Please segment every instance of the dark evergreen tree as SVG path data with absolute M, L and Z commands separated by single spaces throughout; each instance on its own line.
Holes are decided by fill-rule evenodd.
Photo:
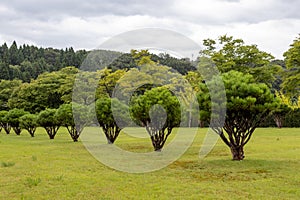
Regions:
M 9 63 L 12 65 L 19 65 L 20 63 L 20 57 L 19 52 L 16 41 L 13 41 L 13 42 L 9 49 Z

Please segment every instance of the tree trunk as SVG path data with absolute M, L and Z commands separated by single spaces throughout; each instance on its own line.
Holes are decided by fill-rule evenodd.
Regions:
M 78 138 L 79 136 L 78 135 L 74 135 L 72 138 L 74 142 L 78 142 Z
M 31 128 L 33 127 L 27 129 L 27 130 L 31 136 L 31 137 L 35 137 L 34 136 L 36 129 L 35 127 Z
M 117 138 L 121 130 L 121 128 L 120 128 L 116 125 L 110 125 L 102 124 L 102 129 L 106 137 L 108 145 L 109 144 L 113 144 Z
M 51 126 L 47 127 L 48 126 L 44 127 L 46 131 L 49 136 L 49 137 L 51 140 L 54 139 L 55 136 L 59 128 L 59 126 Z
M 109 139 L 107 137 L 107 144 L 113 144 L 113 142 Z
M 154 146 L 154 151 L 159 152 L 161 151 L 168 137 L 171 133 L 172 132 L 172 128 L 168 128 L 166 133 L 165 130 L 166 130 L 165 128 L 161 130 L 152 129 L 147 126 L 147 130 L 150 136 L 152 142 L 153 148 Z
M 244 157 L 244 153 L 243 146 L 231 146 L 232 159 L 235 160 L 239 161 L 244 159 L 245 155 Z
M 16 134 L 16 135 L 20 135 L 21 131 L 22 131 L 20 127 L 13 127 L 13 129 Z
M 200 128 L 204 128 L 204 121 L 200 120 L 198 120 L 198 125 Z
M 192 105 L 191 103 L 189 107 L 188 118 L 188 127 L 190 128 L 192 125 L 192 117 L 193 119 L 192 112 Z
M 155 152 L 161 152 L 162 150 L 162 148 L 159 148 L 155 149 Z
M 69 126 L 71 127 L 67 126 L 66 127 L 71 137 L 74 142 L 78 142 L 78 139 L 80 134 L 77 130 L 75 126 Z
M 277 116 L 275 116 L 274 120 L 278 128 L 282 128 L 283 123 L 281 122 L 283 121 L 281 117 Z
M 7 124 L 3 127 L 6 133 L 6 134 L 10 134 L 11 128 L 12 127 L 8 124 Z

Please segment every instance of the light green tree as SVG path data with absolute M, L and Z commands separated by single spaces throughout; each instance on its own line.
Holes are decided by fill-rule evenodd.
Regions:
M 61 125 L 61 122 L 57 120 L 56 113 L 57 109 L 49 109 L 49 108 L 40 112 L 38 116 L 37 121 L 38 125 L 44 128 L 46 131 L 50 139 L 54 139 L 55 136 L 57 132 Z
M 153 65 L 156 63 L 152 60 L 151 55 L 147 49 L 145 50 L 141 50 L 139 51 L 134 49 L 132 50 L 131 51 L 131 55 L 133 58 L 137 66 L 142 66 L 148 64 Z
M 99 79 L 98 86 L 96 90 L 96 98 L 108 97 L 112 97 L 112 94 L 117 83 L 127 71 L 123 70 L 120 69 L 113 72 L 112 70 L 108 69 L 104 68 L 106 69 L 101 70 L 101 78 Z
M 290 48 L 286 53 L 285 51 L 284 55 L 286 66 L 288 70 L 285 74 L 284 80 L 282 86 L 283 91 L 291 97 L 297 102 L 298 98 L 300 95 L 300 36 L 298 36 L 290 46 Z
M 101 98 L 96 101 L 96 114 L 99 125 L 101 126 L 104 133 L 107 139 L 108 144 L 113 144 L 117 138 L 123 128 L 127 125 L 129 121 L 128 108 L 125 104 L 121 103 L 118 99 L 114 98 L 110 98 L 106 97 L 107 98 Z
M 89 123 L 90 123 L 90 113 L 87 106 L 79 104 L 72 102 L 74 103 L 66 104 L 62 104 L 59 108 L 56 113 L 56 118 L 62 125 L 66 127 L 70 135 L 74 142 L 77 142 L 79 137 L 85 126 Z
M 24 109 L 20 109 L 14 108 L 16 109 L 9 110 L 6 116 L 5 117 L 6 122 L 9 124 L 17 135 L 21 135 L 20 134 L 22 130 L 21 126 L 20 125 L 20 117 L 21 117 L 26 114 L 28 114 L 29 113 L 23 110 Z
M 34 137 L 35 132 L 37 127 L 38 126 L 37 121 L 38 116 L 35 114 L 26 114 L 19 118 L 20 123 L 20 127 L 28 131 L 28 133 L 32 136 L 30 137 Z
M 278 74 L 281 69 L 278 65 L 272 64 L 271 61 L 275 58 L 270 54 L 265 52 L 258 49 L 257 45 L 246 45 L 242 39 L 235 39 L 231 36 L 223 35 L 216 40 L 208 39 L 204 40 L 203 45 L 206 47 L 200 51 L 200 67 L 201 65 L 201 57 L 205 57 L 210 58 L 212 62 L 222 74 L 223 73 L 233 70 L 241 72 L 245 74 L 252 74 L 256 81 L 266 84 L 271 87 L 275 79 L 275 75 Z
M 67 102 L 71 102 L 72 85 L 74 82 L 75 75 L 78 70 L 73 67 L 67 67 L 58 71 L 50 72 L 52 73 L 47 72 L 40 75 L 37 79 L 32 81 L 29 83 L 25 83 L 15 90 L 12 95 L 8 102 L 9 108 L 18 108 L 23 109 L 32 113 L 37 113 L 47 108 L 57 108 L 66 101 Z
M 0 83 L 0 110 L 9 110 L 8 103 L 8 101 L 10 98 L 15 89 L 19 87 L 22 83 L 22 81 L 20 80 L 1 80 Z
M 130 111 L 133 118 L 143 126 L 145 127 L 150 137 L 155 151 L 161 151 L 167 139 L 172 132 L 173 128 L 180 125 L 181 119 L 181 108 L 180 104 L 178 100 L 167 88 L 163 87 L 158 87 L 147 91 L 142 95 L 136 97 L 133 100 L 130 107 Z
M 100 70 L 95 72 L 81 71 L 76 75 L 75 81 L 73 86 L 72 101 L 78 103 L 78 104 L 89 105 L 95 101 L 97 95 L 97 91 L 96 91 L 98 84 L 99 81 L 103 75 L 105 70 Z

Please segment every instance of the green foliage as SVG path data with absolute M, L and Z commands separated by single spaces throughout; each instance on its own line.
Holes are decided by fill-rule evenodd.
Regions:
M 300 127 L 300 108 L 292 110 L 285 115 L 284 122 L 284 126 L 287 127 Z
M 146 91 L 158 86 L 164 85 L 168 85 L 168 87 L 174 86 L 172 80 L 179 80 L 181 75 L 172 71 L 172 68 L 165 66 L 158 65 L 156 64 L 152 65 L 148 64 L 150 65 L 145 65 L 139 68 L 131 69 L 127 72 L 118 80 L 115 88 L 114 95 L 117 95 L 119 99 L 130 99 L 132 95 L 143 95 Z
M 72 108 L 72 104 L 62 104 L 59 108 L 58 110 L 57 108 L 56 117 L 57 121 L 61 122 L 62 125 L 67 126 L 75 126 L 75 123 L 73 117 Z
M 15 90 L 8 102 L 9 108 L 21 108 L 31 112 L 32 113 L 37 113 L 46 108 L 57 108 L 65 102 L 71 102 L 71 95 L 75 76 L 78 70 L 73 67 L 66 67 L 57 72 L 45 73 L 41 75 L 35 80 L 31 81 L 30 83 L 26 83 L 22 84 L 19 88 Z
M 223 127 L 213 127 L 217 134 L 219 134 L 224 143 L 231 149 L 234 160 L 242 160 L 244 157 L 244 153 L 243 148 L 251 138 L 254 131 L 260 124 L 273 110 L 277 109 L 279 105 L 267 85 L 260 83 L 256 83 L 254 78 L 250 75 L 246 75 L 240 72 L 235 71 L 231 71 L 223 74 L 222 77 L 226 91 L 226 96 L 227 102 L 226 106 L 225 123 Z M 204 93 L 199 93 L 198 97 L 200 104 L 200 117 L 203 120 L 209 120 L 210 118 L 212 104 L 220 104 L 216 101 L 211 101 L 210 96 L 207 89 L 203 89 Z M 213 84 L 214 79 L 206 84 Z M 205 88 L 204 83 L 201 88 Z M 221 112 L 216 114 L 222 114 Z
M 281 128 L 281 127 L 285 128 L 286 127 L 291 127 L 295 128 L 296 127 L 300 127 L 300 109 L 293 109 L 287 108 L 286 110 L 286 105 L 284 105 L 284 110 L 280 110 L 279 115 L 277 110 L 274 111 L 273 115 L 270 116 L 262 125 L 262 127 L 276 127 L 276 126 Z M 282 127 L 278 126 L 278 120 L 281 126 Z M 279 119 L 277 119 L 278 117 Z M 281 105 L 282 107 L 282 104 Z
M 112 94 L 115 87 L 117 83 L 122 77 L 127 72 L 124 70 L 117 70 L 113 72 L 111 72 L 113 71 L 108 69 L 104 69 L 100 72 L 102 72 L 102 77 L 100 78 L 96 92 L 96 97 L 97 99 L 103 97 L 112 97 Z
M 103 70 L 92 72 L 81 71 L 81 72 L 77 74 L 73 87 L 72 100 L 72 102 L 76 102 L 76 103 L 85 105 L 89 105 L 95 101 L 95 89 L 96 91 L 96 97 L 98 93 L 99 94 L 98 90 L 96 90 L 98 83 L 101 78 L 105 73 L 106 69 L 103 69 Z
M 50 139 L 54 139 L 55 136 L 61 124 L 61 122 L 57 120 L 56 115 L 56 109 L 49 109 L 49 108 L 40 112 L 38 116 L 37 123 L 45 129 Z
M 185 75 L 189 72 L 191 71 L 195 71 L 196 69 L 195 64 L 188 58 L 183 58 L 179 59 L 171 56 L 168 54 L 159 54 L 158 56 L 154 54 L 152 54 L 152 60 L 162 65 L 170 67 L 180 74 Z
M 123 127 L 127 125 L 129 121 L 128 108 L 128 107 L 117 99 L 115 98 L 101 98 L 96 101 L 96 111 L 97 119 L 99 123 L 102 128 L 105 135 L 109 144 L 110 144 L 114 143 L 119 134 Z
M 111 70 L 115 71 L 119 69 L 128 69 L 135 68 L 136 66 L 136 64 L 131 54 L 129 53 L 125 53 L 121 55 L 117 58 L 111 63 L 107 66 L 108 68 L 109 69 L 113 69 Z
M 88 107 L 80 104 L 74 103 L 66 104 L 62 104 L 59 108 L 56 113 L 56 118 L 61 124 L 62 125 L 66 127 L 70 135 L 74 142 L 77 142 L 80 135 L 83 129 L 90 121 L 90 113 Z
M 8 49 L 6 42 L 0 48 L 0 78 L 8 80 L 19 79 L 25 82 L 30 82 L 31 79 L 35 79 L 41 74 L 45 72 L 57 71 L 64 67 L 69 66 L 74 66 L 78 69 L 88 53 L 84 50 L 79 50 L 76 53 L 72 47 L 62 50 L 50 48 L 39 48 L 34 46 L 24 45 L 18 47 L 16 42 L 14 40 L 12 44 Z
M 147 131 L 151 138 L 153 146 L 155 151 L 160 151 L 163 147 L 168 137 L 171 133 L 173 128 L 180 125 L 181 119 L 181 107 L 179 102 L 177 98 L 167 89 L 163 87 L 158 87 L 147 91 L 143 94 L 133 99 L 130 107 L 130 111 L 133 118 L 137 121 L 143 126 L 145 126 Z
M 152 65 L 153 65 L 156 63 L 152 60 L 151 55 L 148 50 L 142 50 L 138 51 L 133 49 L 132 51 L 131 49 L 131 55 L 133 58 L 137 66 L 142 66 L 147 64 Z
M 196 71 L 189 71 L 184 77 L 189 83 L 192 87 L 192 88 L 195 92 L 199 92 L 200 90 L 200 88 L 199 83 L 203 82 L 203 79 L 200 74 Z
M 25 115 L 29 113 L 23 110 L 24 109 L 19 109 L 15 108 L 15 109 L 10 110 L 5 117 L 5 121 L 13 128 L 14 132 L 18 135 L 20 135 L 22 128 L 21 130 L 20 122 L 20 118 Z
M 72 100 L 72 94 L 74 87 L 74 81 L 76 76 L 79 71 L 77 68 L 71 66 L 63 68 L 58 72 L 59 86 L 56 92 L 57 92 L 60 97 L 62 103 L 70 103 Z
M 9 110 L 8 104 L 8 100 L 9 100 L 12 94 L 15 90 L 17 88 L 21 85 L 22 82 L 19 80 L 11 80 L 13 81 L 7 80 L 0 80 L 0 110 Z
M 285 76 L 284 81 L 282 85 L 283 91 L 292 97 L 299 97 L 300 95 L 300 37 L 299 37 L 294 40 L 293 44 L 290 45 L 290 49 L 286 52 L 284 54 L 286 66 L 288 70 L 285 74 Z
M 299 58 L 300 52 L 300 35 L 296 38 L 290 46 L 290 49 L 286 52 L 284 54 L 286 66 L 289 69 L 300 69 L 300 56 Z
M 151 53 L 147 50 L 143 50 L 139 52 L 136 50 L 132 50 L 130 54 L 128 53 L 123 54 L 117 58 L 110 64 L 109 63 L 108 68 L 113 70 L 114 71 L 118 70 L 119 69 L 125 69 L 138 68 L 139 64 L 151 64 L 158 63 L 165 66 L 168 66 L 175 70 L 181 74 L 186 74 L 190 71 L 192 71 L 196 70 L 195 66 L 194 65 L 188 58 L 184 58 L 180 59 L 173 57 L 166 53 L 157 55 Z M 142 56 L 144 56 L 143 61 L 139 63 Z
M 2 61 L 0 61 L 0 79 L 3 80 L 3 79 L 10 80 L 10 69 L 8 64 Z
M 242 39 L 235 39 L 232 37 L 224 35 L 224 36 L 219 37 L 218 41 L 212 40 L 210 39 L 204 40 L 205 49 L 200 51 L 200 57 L 207 57 L 211 59 L 221 73 L 228 72 L 232 70 L 239 71 L 246 74 L 248 73 L 253 75 L 258 82 L 266 83 L 267 85 L 271 86 L 275 79 L 275 75 L 282 68 L 277 65 L 271 63 L 271 60 L 275 58 L 271 55 L 258 49 L 256 45 L 246 45 Z
M 9 134 L 11 129 L 11 127 L 7 120 L 6 116 L 8 113 L 8 111 L 3 111 L 5 110 L 1 111 L 0 112 L 0 126 L 5 130 L 6 134 Z
M 16 42 L 17 41 L 13 41 L 13 42 L 9 49 L 9 62 L 11 65 L 15 65 L 19 64 L 21 59 L 22 59 L 22 55 L 19 53 L 18 48 Z
M 291 111 L 291 108 L 289 107 L 285 104 L 279 102 L 279 107 L 275 109 L 274 109 L 272 114 L 274 118 L 274 120 L 278 128 L 282 128 L 284 125 L 284 121 L 285 121 L 284 119 L 287 114 Z
M 37 120 L 38 116 L 35 114 L 26 114 L 24 115 L 19 118 L 20 126 L 22 128 L 28 131 L 28 133 L 32 136 L 30 137 L 34 137 L 34 134 L 38 125 Z
M 122 53 L 114 51 L 106 50 L 93 50 L 88 53 L 84 61 L 82 62 L 81 67 L 80 69 L 84 71 L 95 72 L 109 66 L 112 63 L 122 55 Z

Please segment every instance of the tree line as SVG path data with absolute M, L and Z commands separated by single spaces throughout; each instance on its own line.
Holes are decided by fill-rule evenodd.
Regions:
M 0 79 L 7 80 L 11 80 L 18 79 L 24 82 L 29 82 L 33 79 L 36 79 L 41 73 L 48 72 L 57 71 L 67 66 L 72 66 L 79 68 L 90 51 L 82 50 L 75 51 L 72 47 L 63 49 L 47 48 L 38 47 L 31 45 L 25 45 L 18 46 L 15 40 L 10 46 L 5 43 L 0 46 Z M 151 53 L 152 59 L 164 65 L 172 67 L 180 73 L 184 74 L 195 68 L 189 59 L 178 59 L 166 54 L 155 55 Z M 129 69 L 137 66 L 132 55 L 133 54 L 108 51 L 104 50 L 98 50 L 103 54 L 110 54 L 115 56 L 117 58 L 106 67 L 113 70 L 122 69 Z M 99 63 L 93 63 L 96 65 Z
M 0 120 L 1 126 L 8 134 L 11 127 L 17 135 L 23 127 L 33 136 L 35 127 L 40 126 L 44 128 L 52 140 L 60 126 L 66 126 L 73 140 L 77 141 L 84 126 L 95 123 L 85 113 L 91 109 L 95 109 L 97 122 L 102 128 L 108 143 L 114 143 L 123 127 L 133 122 L 142 126 L 147 130 L 155 151 L 160 151 L 174 128 L 183 124 L 187 126 L 212 124 L 211 128 L 217 133 L 225 144 L 230 148 L 234 160 L 244 160 L 244 147 L 250 140 L 256 128 L 271 116 L 278 127 L 282 127 L 287 114 L 294 113 L 298 116 L 300 101 L 299 95 L 300 45 L 300 38 L 295 39 L 289 50 L 284 54 L 285 60 L 281 62 L 277 60 L 271 55 L 258 49 L 257 45 L 246 45 L 243 40 L 224 35 L 215 40 L 209 39 L 203 41 L 205 49 L 201 50 L 196 65 L 187 59 L 174 59 L 166 55 L 157 56 L 165 59 L 160 60 L 145 50 L 138 51 L 134 50 L 129 54 L 122 54 L 110 65 L 100 70 L 84 71 L 75 66 L 62 68 L 57 71 L 45 72 L 29 82 L 18 80 L 1 80 L 0 85 L 0 107 L 1 113 Z M 199 107 L 188 103 L 191 98 L 191 89 L 196 93 L 196 97 Z M 221 74 L 220 78 L 210 74 L 211 66 L 215 66 Z M 120 99 L 114 98 L 113 93 L 117 85 L 121 90 Z M 174 71 L 177 65 L 185 68 L 179 74 Z M 215 95 L 219 98 L 214 98 L 208 91 L 215 87 Z M 118 115 L 118 123 L 115 119 L 113 111 L 116 107 Z M 222 81 L 225 91 L 217 90 Z M 141 86 L 130 91 L 137 82 Z M 91 91 L 91 85 L 97 86 L 95 91 Z M 162 62 L 170 63 L 174 62 L 171 67 Z M 216 112 L 215 108 L 222 110 L 227 112 Z M 220 125 L 223 116 L 225 124 Z M 143 84 L 145 80 L 150 80 L 150 83 Z M 187 82 L 191 87 L 184 87 Z M 194 113 L 199 108 L 200 114 Z M 128 100 L 130 102 L 124 102 L 119 99 Z M 184 103 L 178 101 L 181 97 Z M 187 68 L 184 63 L 189 63 Z M 81 74 L 78 80 L 77 74 Z M 114 109 L 111 105 L 117 105 Z M 76 91 L 76 96 L 72 95 Z M 94 104 L 94 108 L 89 107 Z
M 18 46 L 15 40 L 9 48 L 5 42 L 0 48 L 0 79 L 11 80 L 17 79 L 21 80 L 25 82 L 30 82 L 31 79 L 36 79 L 41 73 L 47 72 L 56 71 L 66 66 L 72 66 L 79 67 L 84 59 L 88 52 L 84 50 L 80 50 L 75 52 L 72 47 L 64 49 L 44 48 L 33 46 L 25 45 Z

